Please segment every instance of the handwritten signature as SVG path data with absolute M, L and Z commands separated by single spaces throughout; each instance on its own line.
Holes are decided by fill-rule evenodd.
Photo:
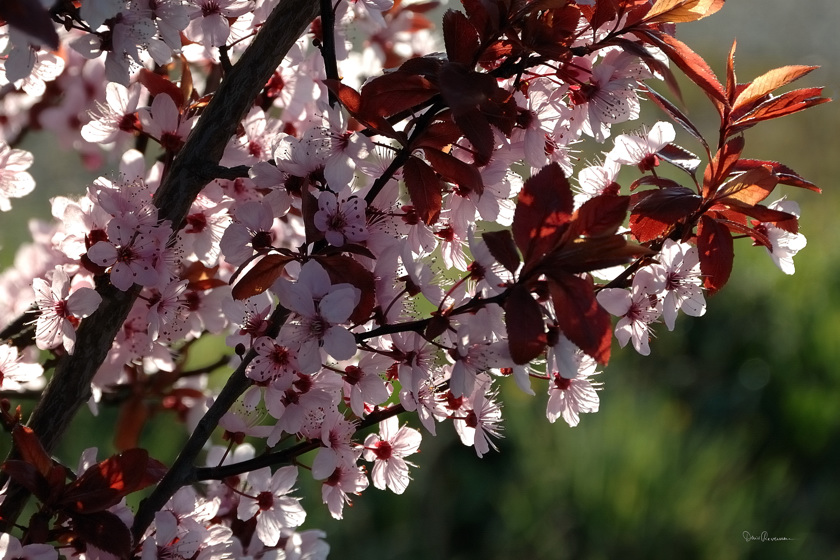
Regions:
M 787 537 L 773 537 L 769 536 L 767 531 L 763 531 L 760 535 L 754 536 L 747 531 L 744 531 L 742 534 L 744 539 L 748 542 L 753 541 L 770 542 L 781 541 L 791 541 L 795 539 Z

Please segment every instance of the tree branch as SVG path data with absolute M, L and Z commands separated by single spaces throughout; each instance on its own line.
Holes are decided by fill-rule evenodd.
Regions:
M 282 0 L 273 11 L 252 43 L 225 79 L 204 112 L 153 198 L 161 220 L 170 220 L 175 230 L 179 229 L 198 193 L 213 177 L 228 141 L 235 133 L 238 125 L 250 109 L 255 99 L 286 54 L 318 13 L 318 0 Z M 55 373 L 28 423 L 49 453 L 53 450 L 79 408 L 91 395 L 90 383 L 106 356 L 139 292 L 138 286 L 123 293 L 109 284 L 99 289 L 103 299 L 98 310 L 82 322 L 77 332 L 76 352 L 59 360 Z M 14 524 L 29 496 L 29 491 L 12 483 L 0 508 L 0 531 L 6 531 Z M 9 457 L 17 456 L 14 448 Z M 5 474 L 0 480 L 0 486 L 5 480 Z

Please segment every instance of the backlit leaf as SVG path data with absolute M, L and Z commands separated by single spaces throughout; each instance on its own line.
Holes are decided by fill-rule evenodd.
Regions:
M 415 157 L 411 157 L 404 166 L 403 174 L 408 192 L 417 215 L 428 225 L 435 223 L 438 219 L 441 210 L 442 198 L 442 186 L 440 180 L 434 171 L 423 161 Z
M 727 227 L 711 217 L 703 215 L 698 226 L 697 239 L 701 272 L 704 279 L 704 287 L 710 294 L 716 292 L 726 284 L 731 274 L 734 258 L 734 246 L 732 237 Z
M 505 313 L 505 320 L 511 357 L 516 364 L 527 364 L 537 357 L 544 351 L 547 341 L 544 321 L 540 304 L 535 300 L 524 286 L 517 284 L 511 288 L 504 305 Z
M 556 314 L 556 318 L 561 329 L 567 338 L 587 354 L 602 364 L 609 362 L 612 334 L 611 319 L 609 313 L 600 306 L 596 299 L 591 281 L 568 273 L 548 275 L 548 283 Z

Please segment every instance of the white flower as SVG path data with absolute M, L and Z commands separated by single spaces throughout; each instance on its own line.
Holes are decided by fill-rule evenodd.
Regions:
M 375 463 L 372 472 L 372 480 L 375 487 L 383 490 L 387 488 L 397 494 L 403 494 L 409 482 L 408 466 L 414 466 L 403 458 L 418 451 L 422 437 L 419 431 L 407 426 L 399 427 L 397 417 L 392 417 L 380 422 L 380 434 L 369 434 L 364 443 L 364 459 Z
M 97 309 L 101 301 L 101 297 L 93 288 L 81 287 L 70 294 L 70 280 L 68 275 L 59 265 L 48 275 L 49 281 L 39 278 L 33 279 L 33 288 L 36 294 L 40 314 L 37 320 L 36 331 L 36 345 L 43 350 L 55 348 L 63 344 L 68 353 L 73 353 L 75 342 L 75 331 L 74 322 L 91 314 Z
M 807 240 L 803 234 L 789 232 L 769 223 L 762 223 L 755 227 L 764 231 L 773 248 L 767 250 L 776 265 L 786 274 L 791 275 L 795 273 L 793 258 L 798 252 L 806 246 Z M 783 198 L 772 203 L 768 207 L 772 209 L 792 214 L 798 218 L 800 214 L 800 208 L 797 202 Z

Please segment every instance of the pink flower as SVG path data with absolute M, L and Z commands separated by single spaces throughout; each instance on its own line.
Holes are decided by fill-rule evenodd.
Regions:
M 552 424 L 561 416 L 571 428 L 578 425 L 581 413 L 593 413 L 599 411 L 599 398 L 596 391 L 601 388 L 601 383 L 589 381 L 590 377 L 599 374 L 596 370 L 597 365 L 594 359 L 582 352 L 563 336 L 558 344 L 548 349 L 547 371 L 550 377 L 548 390 L 549 396 L 546 411 L 547 418 Z
M 395 416 L 380 422 L 380 434 L 369 434 L 364 443 L 364 460 L 375 462 L 372 472 L 372 480 L 375 487 L 382 490 L 387 488 L 397 494 L 403 494 L 410 480 L 408 472 L 408 466 L 416 466 L 408 462 L 403 458 L 418 451 L 422 437 L 419 431 L 407 426 L 399 427 L 398 420 Z
M 370 351 L 364 355 L 357 365 L 346 366 L 344 377 L 344 391 L 345 397 L 349 398 L 351 410 L 360 418 L 365 415 L 366 403 L 373 405 L 381 404 L 389 398 L 390 394 L 385 382 L 379 374 L 386 371 L 388 367 L 394 363 L 393 359 Z
M 483 374 L 480 381 L 471 395 L 463 400 L 461 408 L 456 412 L 453 423 L 458 434 L 463 444 L 474 447 L 477 455 L 481 457 L 491 449 L 498 450 L 490 437 L 499 438 L 500 436 L 502 418 L 500 405 L 494 400 L 497 396 L 497 391 L 492 389 L 490 378 Z
M 296 313 L 294 319 L 284 325 L 279 338 L 283 343 L 298 347 L 298 357 L 301 369 L 305 373 L 314 373 L 321 369 L 321 350 L 336 360 L 345 360 L 350 358 L 356 353 L 356 343 L 354 335 L 341 324 L 348 321 L 361 296 L 360 291 L 349 283 L 332 284 L 326 271 L 317 261 L 311 260 L 303 265 L 297 282 L 293 283 L 280 279 L 277 291 L 283 305 Z
M 81 318 L 87 317 L 97 309 L 101 301 L 101 296 L 92 288 L 82 287 L 75 290 L 70 295 L 70 278 L 61 266 L 57 266 L 52 273 L 48 273 L 48 280 L 37 278 L 33 280 L 33 287 L 35 291 L 40 314 L 37 321 L 36 332 L 36 345 L 42 350 L 55 348 L 63 344 L 68 353 L 73 353 L 75 341 L 75 324 Z
M 177 106 L 171 97 L 165 94 L 156 95 L 150 108 L 141 108 L 138 112 L 139 119 L 143 127 L 143 131 L 158 141 L 165 150 L 173 152 L 180 150 L 192 127 L 193 118 L 186 119 L 181 116 Z
M 669 239 L 664 242 L 659 257 L 659 264 L 650 265 L 649 270 L 661 280 L 657 284 L 662 287 L 664 294 L 662 309 L 664 322 L 669 330 L 673 331 L 678 310 L 681 310 L 688 315 L 696 317 L 702 316 L 705 312 L 706 306 L 702 290 L 702 281 L 697 248 L 687 243 L 679 243 Z
M 650 355 L 649 340 L 649 324 L 656 320 L 661 314 L 662 304 L 657 300 L 651 303 L 651 289 L 649 283 L 642 282 L 640 276 L 645 279 L 653 279 L 651 273 L 643 269 L 637 273 L 631 291 L 619 288 L 609 288 L 601 290 L 596 297 L 601 306 L 610 313 L 621 318 L 616 325 L 615 335 L 622 348 L 632 339 L 633 347 L 642 355 Z M 646 288 L 643 284 L 648 284 Z
M 306 513 L 299 503 L 299 499 L 286 496 L 293 489 L 297 476 L 297 467 L 289 466 L 280 468 L 272 475 L 270 467 L 266 467 L 250 472 L 247 478 L 249 495 L 242 495 L 237 510 L 237 518 L 243 521 L 248 521 L 257 516 L 256 533 L 262 542 L 268 546 L 275 546 L 280 539 L 282 530 L 299 526 L 305 521 Z
M 18 539 L 7 533 L 2 533 L 0 536 L 0 553 L 3 553 L 3 558 L 13 560 L 57 560 L 58 556 L 58 552 L 56 548 L 48 544 L 37 543 L 22 545 Z
M 770 241 L 772 248 L 767 250 L 777 267 L 786 274 L 791 275 L 795 273 L 793 258 L 798 252 L 806 246 L 807 241 L 804 235 L 800 233 L 792 233 L 769 223 L 761 223 L 754 227 L 766 235 Z M 783 198 L 772 203 L 768 207 L 772 209 L 792 214 L 798 218 L 800 214 L 800 206 L 794 201 Z
M 299 369 L 297 362 L 297 352 L 279 344 L 268 336 L 261 336 L 255 341 L 253 346 L 258 355 L 252 360 L 245 374 L 250 378 L 260 382 L 271 381 L 275 383 L 279 381 L 284 390 L 294 381 L 294 375 Z
M 201 43 L 208 47 L 224 46 L 230 33 L 230 24 L 228 18 L 234 18 L 249 12 L 253 7 L 253 3 L 247 0 L 190 0 L 188 14 L 191 21 L 184 31 L 184 35 L 192 41 Z
M 318 202 L 319 211 L 314 215 L 314 222 L 317 229 L 325 233 L 325 237 L 330 244 L 337 247 L 341 247 L 347 242 L 355 243 L 366 240 L 368 236 L 365 214 L 366 202 L 362 199 L 354 196 L 339 203 L 335 194 L 325 190 L 319 195 Z
M 363 468 L 353 465 L 339 465 L 325 481 L 322 486 L 322 501 L 327 505 L 332 517 L 336 519 L 342 519 L 344 504 L 352 505 L 351 500 L 348 494 L 359 494 L 369 486 L 369 482 Z
M 659 159 L 656 154 L 675 139 L 675 130 L 671 123 L 659 121 L 645 134 L 623 134 L 616 137 L 614 141 L 614 147 L 607 155 L 607 159 L 623 165 L 636 165 L 643 172 L 651 170 L 659 164 Z
M 171 228 L 166 223 L 145 232 L 137 232 L 117 224 L 118 218 L 110 221 L 107 229 L 110 241 L 99 241 L 90 248 L 87 254 L 91 261 L 100 266 L 111 267 L 110 276 L 112 285 L 125 292 L 135 283 L 149 287 L 157 285 L 161 280 L 162 257 L 164 246 L 171 232 Z
M 24 197 L 35 189 L 35 182 L 31 175 L 26 171 L 33 163 L 32 154 L 24 150 L 12 149 L 4 142 L 0 142 L 0 211 L 8 211 L 12 209 L 8 199 Z
M 0 347 L 0 389 L 13 391 L 21 389 L 24 385 L 28 384 L 37 379 L 43 374 L 43 367 L 37 363 L 31 363 L 24 361 L 18 353 L 18 349 L 14 346 L 3 344 Z
M 139 129 L 139 119 L 137 115 L 137 106 L 144 90 L 140 84 L 136 83 L 127 88 L 119 83 L 111 82 L 106 87 L 106 104 L 96 102 L 97 112 L 90 112 L 91 121 L 83 126 L 81 130 L 81 135 L 84 140 L 95 143 L 107 143 L 114 142 L 122 132 L 132 134 Z

